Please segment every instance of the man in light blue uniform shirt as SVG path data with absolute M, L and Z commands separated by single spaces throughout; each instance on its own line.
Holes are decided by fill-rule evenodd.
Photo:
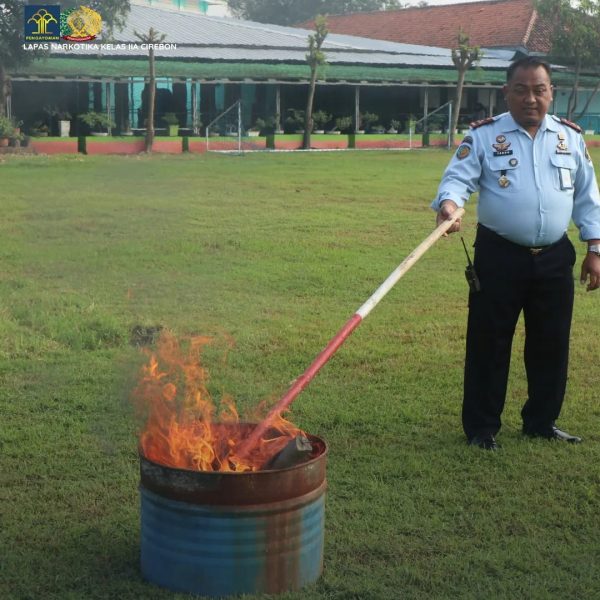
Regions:
M 587 290 L 600 288 L 600 199 L 593 166 L 578 125 L 546 114 L 553 98 L 549 66 L 538 58 L 526 57 L 509 66 L 504 92 L 509 112 L 475 123 L 459 147 L 445 172 L 433 205 L 439 223 L 465 204 L 472 193 L 479 191 L 478 221 L 474 264 L 481 288 L 470 292 L 462 421 L 468 443 L 491 451 L 498 448 L 495 437 L 500 428 L 505 399 L 512 340 L 519 315 L 523 310 L 526 330 L 525 363 L 528 381 L 528 398 L 522 410 L 523 433 L 535 437 L 578 443 L 582 439 L 556 428 L 566 389 L 570 328 L 573 303 L 573 268 L 576 253 L 566 234 L 571 218 L 579 230 L 580 239 L 588 243 L 588 251 L 581 267 L 581 282 L 588 282 Z M 460 230 L 460 220 L 449 231 Z

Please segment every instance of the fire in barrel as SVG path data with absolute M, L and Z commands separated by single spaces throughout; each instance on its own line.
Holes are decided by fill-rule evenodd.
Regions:
M 282 417 L 273 423 L 250 453 L 238 456 L 235 449 L 251 434 L 255 424 L 240 422 L 233 401 L 225 399 L 219 412 L 207 389 L 207 372 L 201 363 L 201 354 L 210 339 L 198 337 L 190 340 L 185 349 L 172 335 L 163 334 L 142 372 L 134 394 L 137 405 L 143 412 L 144 425 L 139 442 L 141 479 L 141 570 L 147 580 L 170 589 L 214 597 L 250 593 L 277 593 L 300 588 L 317 580 L 322 571 L 323 557 L 326 445 L 322 439 L 304 433 Z

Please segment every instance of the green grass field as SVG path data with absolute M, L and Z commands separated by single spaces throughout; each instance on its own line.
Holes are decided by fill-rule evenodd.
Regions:
M 139 574 L 139 521 L 137 427 L 129 397 L 142 356 L 131 340 L 133 328 L 163 326 L 181 335 L 204 333 L 217 339 L 206 355 L 214 398 L 232 394 L 242 408 L 278 397 L 396 266 L 435 226 L 429 206 L 449 153 L 434 151 L 129 157 L 3 157 L 0 166 L 0 599 L 161 599 L 186 597 L 146 584 Z M 527 394 L 522 363 L 523 327 L 517 333 L 500 452 L 491 454 L 466 446 L 459 423 L 467 296 L 463 250 L 457 235 L 439 241 L 380 304 L 294 404 L 291 418 L 306 431 L 324 437 L 330 444 L 324 575 L 315 587 L 281 596 L 285 600 L 394 600 L 400 598 L 527 599 L 600 597 L 600 446 L 599 419 L 600 296 L 577 286 L 569 387 L 561 424 L 586 440 L 578 447 L 521 438 L 519 412 Z M 474 237 L 475 211 L 471 205 L 463 228 L 469 245 Z M 221 360 L 229 339 L 236 341 L 226 361 Z

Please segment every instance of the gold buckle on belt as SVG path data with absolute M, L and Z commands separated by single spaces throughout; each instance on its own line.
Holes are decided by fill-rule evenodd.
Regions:
M 536 256 L 537 255 L 543 250 L 543 247 L 530 247 L 528 249 L 532 255 Z

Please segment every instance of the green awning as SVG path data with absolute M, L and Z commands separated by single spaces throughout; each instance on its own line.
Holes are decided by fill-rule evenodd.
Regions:
M 272 79 L 280 81 L 309 81 L 309 67 L 305 64 L 242 62 L 195 62 L 172 60 L 156 60 L 156 76 L 161 77 L 186 78 L 213 80 L 235 80 L 242 81 L 246 79 L 261 81 Z M 87 79 L 95 79 L 137 77 L 148 75 L 148 60 L 133 59 L 79 58 L 50 58 L 36 61 L 27 67 L 23 67 L 13 74 L 14 77 L 61 77 Z M 410 83 L 414 84 L 425 83 L 443 84 L 448 82 L 453 83 L 456 79 L 456 71 L 452 68 L 434 68 L 396 67 L 361 65 L 327 65 L 322 72 L 322 79 L 331 82 L 347 81 L 354 84 L 362 82 L 375 83 Z M 468 72 L 467 83 L 477 83 L 502 84 L 505 76 L 503 71 L 495 71 L 478 69 Z
M 309 78 L 309 69 L 307 64 L 287 63 L 235 62 L 195 62 L 180 60 L 156 60 L 156 73 L 158 77 L 187 78 L 212 81 L 254 81 L 307 82 Z M 11 74 L 16 78 L 25 77 L 83 79 L 111 79 L 133 77 L 143 77 L 148 75 L 148 62 L 144 59 L 120 59 L 97 57 L 89 58 L 52 57 L 36 61 Z M 320 79 L 330 83 L 349 83 L 413 85 L 423 84 L 442 85 L 455 84 L 457 75 L 453 68 L 431 68 L 360 65 L 336 65 L 325 65 Z M 466 84 L 499 86 L 505 82 L 505 71 L 476 68 L 466 72 Z M 573 74 L 555 71 L 553 75 L 554 84 L 568 87 L 573 79 Z M 595 87 L 596 79 L 592 77 L 582 77 L 580 83 L 582 89 Z

